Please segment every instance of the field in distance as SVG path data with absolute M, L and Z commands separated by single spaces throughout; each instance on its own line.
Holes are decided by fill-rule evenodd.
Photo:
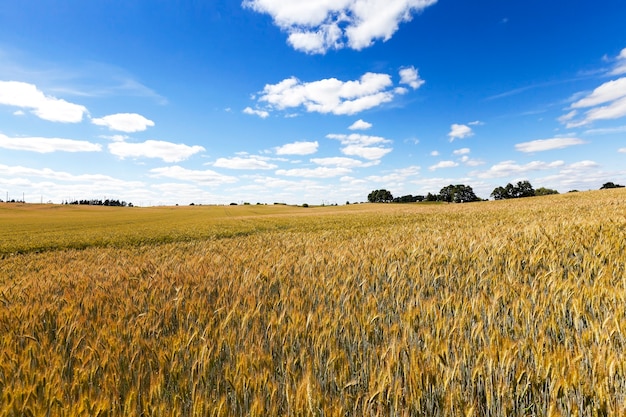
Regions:
M 626 192 L 621 189 L 472 204 L 367 204 L 336 207 L 228 206 L 129 208 L 0 204 L 0 415 L 101 416 L 153 415 L 184 416 L 505 416 L 589 416 L 626 414 Z

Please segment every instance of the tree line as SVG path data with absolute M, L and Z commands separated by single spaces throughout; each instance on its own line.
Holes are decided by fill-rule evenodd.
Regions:
M 451 184 L 442 188 L 437 195 L 429 192 L 426 196 L 420 195 L 406 195 L 399 197 L 394 197 L 391 192 L 385 189 L 374 190 L 368 194 L 368 201 L 372 203 L 410 203 L 426 201 L 434 202 L 462 203 L 479 201 L 483 200 L 475 194 L 471 186 L 461 184 L 453 185 Z M 558 194 L 560 193 L 556 190 L 544 187 L 535 189 L 529 181 L 519 181 L 515 185 L 510 183 L 495 188 L 490 195 L 494 200 L 498 200 Z M 625 186 L 611 182 L 607 182 L 600 189 L 622 188 Z
M 128 203 L 124 201 L 109 199 L 102 200 L 96 199 L 91 199 L 89 200 L 83 200 L 65 201 L 61 204 L 70 205 L 87 205 L 100 206 L 123 207 L 133 207 L 133 203 Z

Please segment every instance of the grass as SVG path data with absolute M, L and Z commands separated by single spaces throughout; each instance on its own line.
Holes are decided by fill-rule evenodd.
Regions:
M 31 243 L 2 241 L 4 257 L 0 262 L 0 415 L 105 416 L 139 415 L 232 416 L 245 415 L 404 416 L 585 416 L 624 415 L 626 408 L 626 194 L 621 189 L 518 200 L 454 205 L 363 205 L 317 208 L 237 206 L 137 209 L 5 206 L 0 215 L 1 235 L 27 230 L 33 235 Z

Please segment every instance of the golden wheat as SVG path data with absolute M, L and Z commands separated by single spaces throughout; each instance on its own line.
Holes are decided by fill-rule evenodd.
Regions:
M 61 235 L 54 245 L 47 245 L 43 234 L 36 254 L 8 255 L 22 250 L 7 249 L 0 267 L 0 416 L 124 416 L 129 415 L 208 416 L 347 416 L 597 416 L 626 414 L 626 194 L 619 190 L 521 200 L 457 205 L 369 205 L 305 212 L 259 213 L 227 219 L 199 216 L 176 218 L 176 211 L 161 216 L 160 225 L 178 230 L 176 240 L 128 239 L 129 225 L 111 230 L 112 241 L 106 245 L 87 239 L 85 249 L 77 250 Z M 229 234 L 218 234 L 222 220 Z

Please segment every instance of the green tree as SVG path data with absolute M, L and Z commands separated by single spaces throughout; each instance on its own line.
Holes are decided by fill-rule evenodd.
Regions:
M 603 184 L 601 188 L 600 188 L 601 190 L 604 189 L 623 188 L 625 186 L 623 185 L 616 184 L 612 182 L 608 182 L 604 184 Z
M 500 186 L 495 188 L 492 192 L 490 196 L 496 200 L 500 200 L 508 198 L 507 195 L 506 189 Z
M 452 184 L 442 188 L 439 193 L 441 201 L 451 202 L 458 203 L 479 201 L 480 200 L 475 194 L 472 188 L 463 184 L 453 185 Z
M 371 192 L 368 196 L 368 201 L 374 203 L 384 202 L 385 203 L 393 201 L 393 195 L 388 190 L 384 189 L 379 189 L 381 190 L 375 190 Z
M 560 193 L 556 190 L 543 187 L 541 187 L 535 190 L 535 196 L 540 196 L 549 195 L 558 194 Z

